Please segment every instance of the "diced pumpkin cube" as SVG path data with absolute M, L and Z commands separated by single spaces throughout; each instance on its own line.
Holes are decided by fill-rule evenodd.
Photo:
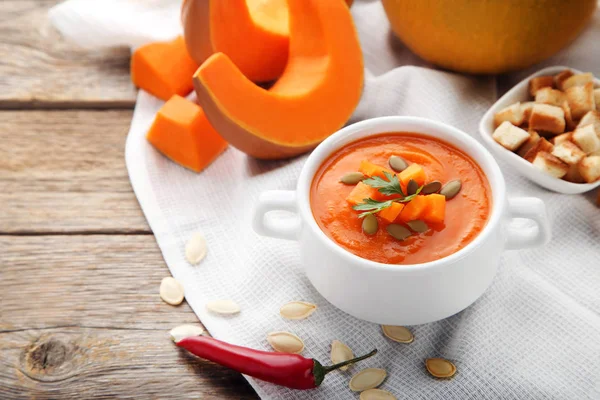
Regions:
M 404 207 L 404 204 L 403 204 L 395 202 L 389 207 L 384 209 L 378 213 L 378 216 L 384 220 L 390 223 L 394 222 L 401 212 Z
M 426 198 L 427 196 L 418 195 L 414 198 L 408 203 L 406 203 L 400 215 L 400 220 L 404 222 L 408 222 L 420 219 L 426 213 L 430 203 Z
M 443 223 L 445 218 L 446 198 L 444 195 L 438 194 L 430 194 L 432 195 L 422 196 L 428 201 L 429 205 L 426 211 L 421 218 L 426 222 L 433 223 Z
M 147 140 L 160 152 L 175 162 L 196 172 L 200 172 L 216 159 L 227 147 L 227 142 L 213 129 L 200 106 L 179 96 L 175 95 L 159 110 L 151 127 L 147 134 Z
M 358 171 L 369 177 L 377 176 L 383 179 L 387 179 L 384 174 L 384 172 L 388 172 L 388 173 L 393 175 L 393 172 L 390 170 L 372 163 L 366 160 L 363 160 L 360 165 Z
M 424 184 L 427 179 L 427 176 L 422 166 L 418 164 L 414 163 L 407 168 L 403 171 L 398 174 L 399 179 L 401 183 L 402 187 L 406 187 L 411 179 L 416 181 L 419 186 L 425 185 Z
M 187 51 L 184 38 L 180 36 L 169 42 L 156 42 L 139 47 L 133 54 L 131 60 L 131 79 L 136 86 L 165 101 L 169 100 L 175 94 L 185 96 L 193 90 L 193 83 L 192 78 L 198 66 L 192 59 Z
M 357 205 L 355 204 L 363 203 L 364 199 L 373 198 L 376 191 L 376 189 L 370 186 L 363 183 L 364 182 L 359 182 L 353 189 L 347 197 L 346 201 L 352 205 Z

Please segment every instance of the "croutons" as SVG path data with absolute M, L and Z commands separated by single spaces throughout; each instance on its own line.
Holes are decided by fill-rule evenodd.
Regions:
M 544 138 L 540 138 L 530 150 L 526 152 L 524 158 L 528 161 L 532 163 L 535 158 L 539 152 L 544 152 L 551 153 L 554 147 L 549 141 Z
M 528 132 L 530 136 L 529 137 L 519 148 L 517 152 L 519 156 L 524 158 L 528 151 L 533 148 L 540 139 L 540 135 L 535 131 L 530 130 L 529 132 Z
M 587 154 L 600 150 L 600 139 L 595 131 L 594 125 L 589 124 L 582 127 L 578 127 L 573 133 L 572 141 L 578 146 Z
M 592 73 L 583 73 L 581 74 L 573 75 L 563 81 L 562 86 L 562 90 L 566 90 L 572 87 L 583 86 L 591 82 L 593 83 L 594 78 Z
M 553 138 L 552 139 L 552 143 L 555 145 L 559 144 L 564 141 L 571 141 L 573 132 L 567 132 L 556 136 Z
M 537 91 L 545 87 L 554 88 L 554 76 L 539 76 L 531 79 L 529 83 L 529 92 L 532 97 L 536 96 Z
M 551 104 L 549 105 L 561 106 L 563 102 L 566 98 L 564 92 L 549 87 L 545 87 L 540 89 L 536 92 L 535 98 L 535 102 L 538 103 Z
M 582 160 L 579 164 L 579 171 L 586 182 L 589 183 L 595 182 L 596 180 L 600 179 L 600 156 L 588 156 Z
M 540 151 L 536 156 L 533 161 L 533 166 L 557 178 L 561 178 L 566 175 L 569 170 L 569 165 L 565 163 L 556 157 L 549 153 L 544 151 Z
M 596 108 L 600 110 L 600 88 L 596 88 L 594 91 L 594 96 L 595 100 Z
M 596 132 L 596 134 L 600 135 L 600 111 L 590 111 L 584 115 L 581 119 L 578 125 L 578 127 L 583 127 L 587 125 L 594 125 L 594 128 Z
M 494 123 L 496 127 L 507 121 L 516 126 L 521 125 L 524 121 L 524 115 L 519 103 L 516 103 L 501 110 L 495 114 L 494 119 Z
M 574 183 L 585 183 L 585 181 L 583 177 L 579 171 L 579 164 L 575 164 L 570 166 L 568 171 L 563 178 L 565 180 Z
M 592 82 L 589 82 L 582 86 L 575 86 L 571 87 L 566 90 L 566 97 L 570 107 L 573 120 L 580 120 L 586 113 L 595 109 L 594 91 Z
M 513 125 L 509 122 L 505 121 L 494 131 L 493 136 L 494 140 L 500 144 L 504 147 L 509 150 L 514 151 L 520 147 L 530 136 L 528 132 L 520 128 Z
M 551 153 L 553 155 L 558 158 L 562 161 L 570 165 L 578 164 L 586 155 L 578 146 L 573 143 L 569 141 L 564 141 L 556 145 L 555 145 Z
M 570 107 L 568 103 L 568 101 L 564 100 L 562 104 L 560 106 L 563 110 L 565 118 L 565 129 L 572 130 L 577 126 L 575 125 L 577 125 L 573 119 Z
M 520 107 L 522 112 L 523 112 L 524 122 L 528 124 L 531 113 L 536 102 L 530 101 L 526 102 L 524 102 L 520 103 Z
M 534 104 L 529 122 L 529 128 L 538 131 L 543 131 L 555 134 L 559 134 L 564 132 L 566 124 L 565 120 L 564 111 L 560 107 L 544 104 Z
M 563 86 L 564 81 L 574 75 L 572 71 L 570 70 L 566 70 L 554 76 L 554 84 L 557 89 L 565 91 L 563 90 L 565 89 Z

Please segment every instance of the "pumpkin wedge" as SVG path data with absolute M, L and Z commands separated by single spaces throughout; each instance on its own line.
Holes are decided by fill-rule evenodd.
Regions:
M 287 63 L 289 42 L 288 13 L 287 0 L 186 0 L 182 6 L 182 20 L 187 48 L 192 58 L 200 65 L 215 52 L 222 52 L 228 55 L 237 67 L 251 80 L 257 82 L 271 81 L 277 79 L 283 72 Z
M 290 48 L 288 64 L 281 78 L 268 90 L 259 87 L 246 78 L 227 55 L 219 52 L 210 57 L 194 74 L 194 86 L 200 103 L 213 127 L 231 144 L 249 155 L 262 159 L 279 159 L 294 156 L 310 150 L 345 124 L 359 102 L 363 85 L 363 59 L 358 39 L 349 10 L 342 0 L 288 0 L 290 20 Z

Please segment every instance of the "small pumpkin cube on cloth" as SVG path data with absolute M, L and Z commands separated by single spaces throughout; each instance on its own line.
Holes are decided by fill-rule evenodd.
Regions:
M 147 135 L 147 140 L 159 151 L 167 157 L 184 167 L 199 173 L 213 162 L 227 147 L 227 142 L 212 128 L 200 106 L 179 96 L 175 95 L 159 110 Z

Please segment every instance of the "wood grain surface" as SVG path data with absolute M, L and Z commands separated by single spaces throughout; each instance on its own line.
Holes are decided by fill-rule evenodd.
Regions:
M 46 13 L 58 0 L 1 0 L 0 6 L 0 399 L 168 398 L 235 399 L 257 399 L 256 395 L 241 375 L 178 350 L 169 339 L 168 330 L 180 324 L 201 324 L 186 302 L 176 308 L 163 303 L 158 296 L 159 283 L 169 272 L 131 189 L 124 161 L 124 146 L 137 94 L 129 79 L 129 49 L 119 49 L 91 52 L 74 47 L 60 38 L 47 21 Z

